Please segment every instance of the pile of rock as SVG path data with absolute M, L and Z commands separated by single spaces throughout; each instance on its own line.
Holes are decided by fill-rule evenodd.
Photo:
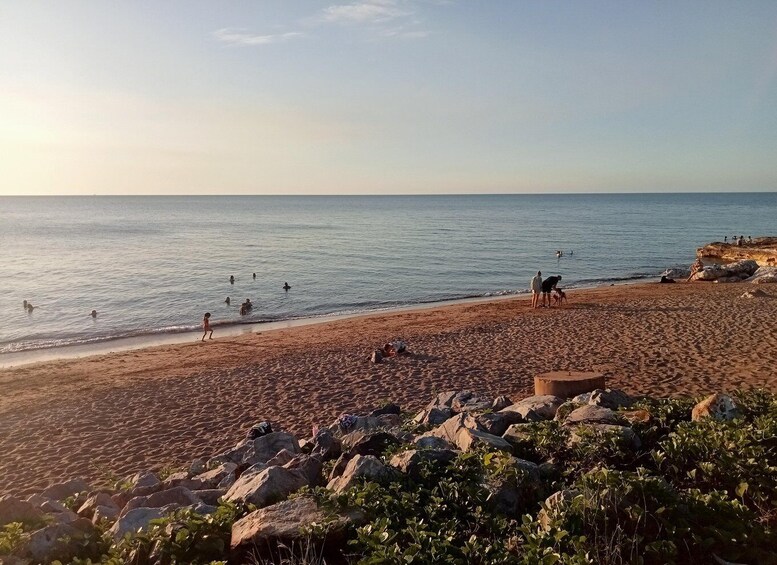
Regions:
M 711 281 L 720 283 L 739 282 L 743 281 L 754 275 L 759 268 L 758 264 L 753 259 L 746 259 L 723 265 L 717 264 L 706 266 L 691 277 L 691 281 Z
M 414 476 L 428 462 L 443 464 L 479 446 L 501 451 L 524 478 L 523 484 L 492 483 L 494 508 L 507 514 L 518 507 L 519 489 L 534 488 L 542 476 L 554 471 L 550 463 L 537 464 L 514 457 L 514 448 L 526 440 L 531 422 L 555 419 L 570 430 L 570 444 L 580 441 L 579 429 L 617 435 L 625 445 L 638 450 L 641 441 L 631 425 L 651 419 L 645 410 L 630 410 L 633 400 L 622 391 L 607 389 L 586 393 L 567 400 L 554 396 L 534 396 L 515 402 L 504 396 L 491 399 L 466 391 L 440 393 L 413 418 L 415 434 L 405 430 L 398 405 L 389 405 L 368 415 L 346 416 L 302 441 L 287 432 L 274 430 L 264 423 L 251 429 L 246 439 L 207 460 L 197 459 L 187 469 L 163 478 L 148 470 L 127 478 L 120 489 L 97 489 L 79 479 L 55 485 L 24 500 L 9 496 L 0 497 L 0 526 L 16 521 L 39 526 L 8 563 L 47 563 L 56 559 L 67 562 L 94 531 L 97 523 L 110 524 L 110 533 L 117 541 L 127 535 L 148 528 L 151 521 L 183 508 L 202 514 L 214 513 L 220 500 L 253 505 L 258 508 L 232 525 L 231 558 L 240 563 L 250 552 L 271 552 L 281 544 L 289 546 L 302 541 L 307 528 L 326 523 L 324 544 L 328 551 L 339 551 L 348 525 L 364 523 L 365 518 L 359 511 L 336 513 L 318 507 L 312 496 L 288 497 L 304 486 L 322 486 L 339 493 L 364 480 L 387 482 L 405 475 Z M 733 418 L 733 402 L 720 394 L 693 409 L 694 419 L 708 417 Z M 382 458 L 389 449 L 397 450 L 393 457 Z M 330 461 L 331 471 L 325 476 L 325 463 Z

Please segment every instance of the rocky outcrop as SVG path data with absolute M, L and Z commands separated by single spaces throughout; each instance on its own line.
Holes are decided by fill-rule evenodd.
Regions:
M 721 265 L 718 264 L 705 266 L 691 277 L 691 281 L 739 282 L 749 278 L 758 270 L 758 265 L 754 260 L 749 259 Z
M 777 266 L 775 267 L 761 267 L 745 282 L 750 282 L 756 284 L 777 283 Z
M 708 259 L 725 262 L 733 262 L 745 260 L 752 260 L 756 262 L 758 266 L 777 266 L 777 237 L 763 237 L 754 239 L 751 243 L 745 243 L 740 246 L 728 243 L 714 242 L 697 249 L 697 257 L 704 259 Z

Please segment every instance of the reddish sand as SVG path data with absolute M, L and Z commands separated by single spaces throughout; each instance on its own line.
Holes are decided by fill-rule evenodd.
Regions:
M 607 373 L 609 385 L 637 395 L 694 395 L 743 387 L 777 388 L 777 289 L 767 290 L 771 297 L 748 300 L 737 298 L 753 285 L 680 284 L 668 285 L 649 284 L 570 292 L 567 307 L 531 311 L 526 298 L 363 317 L 324 324 L 180 345 L 158 347 L 75 360 L 44 363 L 0 371 L 0 494 L 37 492 L 51 482 L 79 476 L 98 482 L 110 472 L 122 475 L 142 469 L 184 465 L 195 457 L 212 455 L 239 441 L 251 424 L 267 419 L 300 435 L 308 435 L 312 423 L 327 424 L 341 412 L 363 412 L 391 399 L 408 411 L 423 407 L 435 393 L 458 388 L 519 398 L 533 393 L 533 375 L 552 370 L 595 370 Z M 367 361 L 372 350 L 398 335 L 408 343 L 412 355 L 397 357 L 375 366 Z

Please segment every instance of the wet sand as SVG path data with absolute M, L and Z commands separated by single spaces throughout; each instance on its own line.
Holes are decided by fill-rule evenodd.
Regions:
M 195 457 L 212 455 L 238 442 L 251 424 L 265 419 L 301 435 L 308 435 L 312 423 L 328 423 L 342 412 L 363 412 L 391 399 L 408 411 L 423 407 L 436 392 L 464 388 L 488 394 L 507 394 L 516 399 L 533 393 L 533 375 L 552 370 L 597 370 L 608 374 L 608 385 L 633 393 L 659 396 L 692 395 L 754 387 L 777 388 L 777 290 L 761 285 L 772 297 L 749 300 L 737 298 L 755 285 L 725 284 L 625 285 L 569 293 L 569 304 L 561 308 L 531 310 L 527 298 L 372 315 L 322 324 L 218 339 L 207 342 L 162 346 L 79 359 L 56 361 L 0 370 L 0 494 L 37 492 L 52 482 L 79 476 L 95 481 L 148 468 L 185 465 Z M 371 351 L 396 336 L 405 339 L 412 353 L 373 366 L 368 360 Z

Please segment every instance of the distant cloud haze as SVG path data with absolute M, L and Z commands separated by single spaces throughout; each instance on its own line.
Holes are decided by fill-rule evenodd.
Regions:
M 218 40 L 225 43 L 237 45 L 263 45 L 287 41 L 293 38 L 305 35 L 300 32 L 289 32 L 281 34 L 267 35 L 258 35 L 247 33 L 245 29 L 227 28 L 223 28 L 213 32 L 213 36 Z
M 395 0 L 371 0 L 370 1 L 347 4 L 329 6 L 323 10 L 322 18 L 325 22 L 336 23 L 381 23 L 412 15 L 413 12 L 400 8 Z

